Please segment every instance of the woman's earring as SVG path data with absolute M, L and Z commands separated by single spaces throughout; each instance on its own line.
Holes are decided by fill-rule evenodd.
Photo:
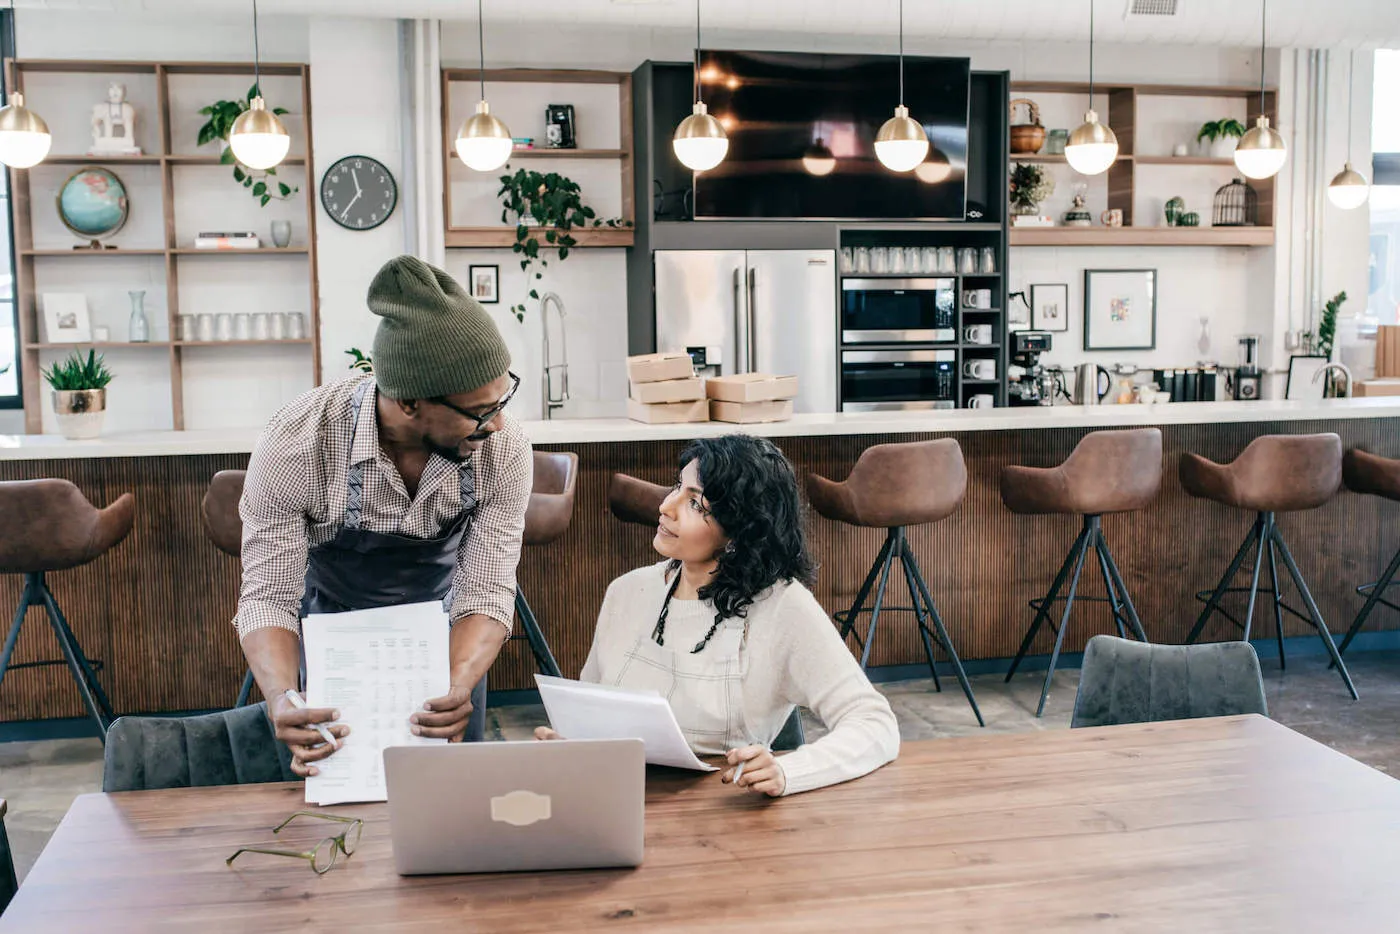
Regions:
M 731 539 L 726 545 L 723 550 L 723 553 L 727 555 L 733 555 L 736 549 L 733 541 Z

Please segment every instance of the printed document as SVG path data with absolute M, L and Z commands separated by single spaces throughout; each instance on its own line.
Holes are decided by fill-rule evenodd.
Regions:
M 308 616 L 303 622 L 308 706 L 339 709 L 342 722 L 352 729 L 339 750 L 315 764 L 320 773 L 306 780 L 306 802 L 320 805 L 387 800 L 382 752 L 387 746 L 443 743 L 447 741 L 412 735 L 408 716 L 421 710 L 425 701 L 445 695 L 450 688 L 449 621 L 439 600 L 402 606 Z
M 541 698 L 553 729 L 567 739 L 643 739 L 646 763 L 702 771 L 717 771 L 716 767 L 700 761 L 690 748 L 668 702 L 657 692 L 636 690 L 551 677 L 537 674 L 536 679 Z

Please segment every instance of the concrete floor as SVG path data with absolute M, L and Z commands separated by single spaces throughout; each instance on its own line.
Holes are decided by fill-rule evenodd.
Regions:
M 1280 673 L 1276 659 L 1264 658 L 1264 679 L 1272 718 L 1386 773 L 1400 776 L 1400 736 L 1394 727 L 1400 720 L 1400 651 L 1350 654 L 1347 661 L 1363 701 L 1353 703 L 1335 672 L 1328 672 L 1322 655 L 1291 658 L 1288 673 Z M 890 682 L 878 686 L 889 698 L 905 741 L 985 733 L 1007 733 L 1068 727 L 1078 677 L 1076 670 L 1064 669 L 1057 676 L 1042 720 L 1033 716 L 1044 672 L 1028 671 L 1006 686 L 1001 675 L 989 674 L 971 678 L 987 727 L 980 730 L 965 699 L 952 677 L 944 679 L 942 693 L 933 693 L 930 680 Z M 21 881 L 77 794 L 101 790 L 102 748 L 96 739 L 0 743 L 0 794 L 10 802 L 6 824 Z M 545 719 L 542 706 L 517 706 L 490 710 L 487 730 L 499 739 L 525 739 Z M 820 725 L 808 723 L 808 740 L 820 735 Z

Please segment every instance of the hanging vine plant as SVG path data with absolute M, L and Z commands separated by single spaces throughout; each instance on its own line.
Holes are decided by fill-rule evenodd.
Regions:
M 598 219 L 594 210 L 582 201 L 580 185 L 563 175 L 520 169 L 513 174 L 500 176 L 501 186 L 497 194 L 503 206 L 501 217 L 503 223 L 515 222 L 515 240 L 511 250 L 520 257 L 520 266 L 532 283 L 527 297 L 538 301 L 539 295 L 532 282 L 542 278 L 544 269 L 548 266 L 548 255 L 552 250 L 562 263 L 578 242 L 570 232 L 577 228 L 621 228 L 633 226 L 631 221 L 620 218 Z M 523 302 L 510 307 L 519 322 L 524 320 L 526 307 Z

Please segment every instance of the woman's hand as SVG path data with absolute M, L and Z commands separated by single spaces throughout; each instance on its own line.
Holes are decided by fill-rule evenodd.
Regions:
M 535 729 L 534 734 L 534 738 L 539 741 L 544 741 L 561 740 L 565 738 L 556 731 L 549 727 L 545 726 L 540 726 Z
M 722 773 L 721 778 L 724 783 L 735 782 L 735 774 L 740 763 L 745 763 L 743 773 L 738 777 L 737 786 L 744 790 L 754 790 L 772 797 L 782 796 L 786 786 L 786 777 L 781 765 L 771 751 L 761 745 L 751 745 L 726 752 L 726 761 L 731 767 Z

